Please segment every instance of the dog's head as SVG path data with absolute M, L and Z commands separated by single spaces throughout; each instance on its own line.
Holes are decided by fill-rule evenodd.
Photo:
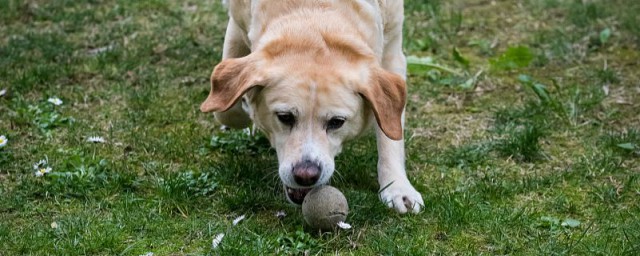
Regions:
M 226 111 L 244 96 L 244 106 L 257 127 L 265 133 L 276 150 L 279 162 L 279 174 L 290 201 L 300 204 L 309 190 L 313 187 L 327 183 L 334 172 L 334 158 L 341 150 L 343 141 L 355 137 L 368 127 L 374 117 L 381 130 L 390 138 L 396 140 L 403 139 L 401 119 L 406 97 L 405 83 L 401 76 L 382 70 L 374 58 L 344 45 L 337 45 L 314 49 L 297 49 L 280 41 L 242 58 L 226 59 L 216 66 L 211 77 L 211 92 L 201 106 L 203 112 Z

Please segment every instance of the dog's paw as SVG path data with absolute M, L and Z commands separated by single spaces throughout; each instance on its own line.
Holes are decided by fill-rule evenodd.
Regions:
M 400 182 L 394 182 L 383 187 L 379 193 L 381 201 L 385 204 L 390 208 L 394 208 L 398 213 L 407 213 L 405 212 L 419 213 L 424 206 L 422 195 L 407 181 Z

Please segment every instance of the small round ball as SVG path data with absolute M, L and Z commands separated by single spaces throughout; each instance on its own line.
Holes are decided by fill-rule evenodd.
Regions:
M 325 185 L 313 189 L 307 194 L 302 203 L 302 211 L 305 221 L 313 228 L 324 230 L 331 230 L 337 227 L 337 222 L 345 221 L 348 214 L 348 204 L 344 195 L 337 189 L 331 186 Z

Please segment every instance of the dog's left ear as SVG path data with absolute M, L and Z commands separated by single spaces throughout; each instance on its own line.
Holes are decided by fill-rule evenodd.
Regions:
M 360 88 L 358 92 L 368 101 L 372 108 L 377 122 L 379 126 L 386 136 L 394 140 L 401 140 L 403 136 L 402 117 L 406 100 L 406 85 L 405 80 L 400 76 L 377 67 L 372 74 L 370 84 Z
M 223 112 L 231 108 L 242 96 L 245 92 L 263 82 L 255 67 L 255 56 L 249 55 L 241 58 L 225 59 L 214 68 L 211 77 L 211 90 L 206 100 L 201 104 L 200 109 L 203 112 Z

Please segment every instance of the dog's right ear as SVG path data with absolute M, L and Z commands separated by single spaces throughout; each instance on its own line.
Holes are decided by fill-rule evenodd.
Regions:
M 393 140 L 401 140 L 403 137 L 402 114 L 403 114 L 406 101 L 406 82 L 401 76 L 379 68 L 375 69 L 370 83 L 361 87 L 358 91 L 369 103 L 372 109 L 378 124 L 381 129 L 386 136 Z
M 231 108 L 240 98 L 245 92 L 262 82 L 260 77 L 257 73 L 254 56 L 250 55 L 243 58 L 225 59 L 214 68 L 211 78 L 211 90 L 206 100 L 201 104 L 200 109 L 203 112 L 223 112 Z

